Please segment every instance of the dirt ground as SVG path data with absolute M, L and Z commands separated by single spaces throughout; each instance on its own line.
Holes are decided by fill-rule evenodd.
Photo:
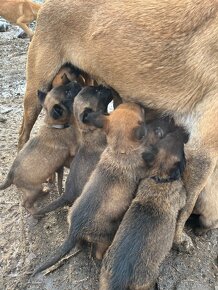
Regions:
M 92 258 L 89 249 L 85 252 L 81 252 L 75 256 L 68 259 L 64 265 L 48 275 L 40 275 L 34 278 L 30 278 L 31 271 L 51 254 L 63 241 L 67 233 L 66 208 L 52 213 L 38 222 L 32 218 L 20 205 L 20 194 L 14 186 L 0 192 L 0 290 L 26 289 L 31 290 L 67 290 L 98 289 L 98 279 L 100 267 L 100 263 Z M 26 54 L 29 43 L 28 39 L 17 39 L 18 27 L 10 26 L 8 31 L 0 33 L 0 182 L 4 179 L 17 151 L 18 132 L 21 123 L 23 94 L 25 89 L 25 74 Z M 214 230 L 203 237 L 195 237 L 190 227 L 186 229 L 194 240 L 195 249 L 192 254 L 182 254 L 172 250 L 162 266 L 158 284 L 160 290 L 218 290 L 218 263 L 217 259 L 218 249 L 218 231 Z M 54 189 L 41 203 L 47 203 L 58 195 Z M 35 133 L 40 125 L 41 119 L 34 128 Z

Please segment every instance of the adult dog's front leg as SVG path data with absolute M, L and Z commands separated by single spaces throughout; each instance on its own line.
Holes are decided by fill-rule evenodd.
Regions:
M 51 86 L 52 81 L 55 76 L 59 70 L 62 64 L 60 59 L 60 55 L 58 50 L 52 50 L 51 45 L 45 42 L 42 34 L 37 35 L 37 31 L 31 42 L 28 53 L 27 70 L 27 81 L 26 90 L 24 98 L 24 109 L 22 125 L 20 130 L 19 137 L 18 150 L 20 150 L 28 140 L 33 126 L 41 110 L 41 106 L 38 100 L 37 91 L 40 90 L 47 92 Z
M 24 110 L 22 124 L 20 129 L 19 136 L 18 150 L 21 150 L 24 145 L 28 140 L 30 136 L 30 133 L 35 122 L 42 108 L 39 102 L 36 94 L 37 90 L 36 90 L 31 93 L 33 94 L 26 94 L 24 98 Z

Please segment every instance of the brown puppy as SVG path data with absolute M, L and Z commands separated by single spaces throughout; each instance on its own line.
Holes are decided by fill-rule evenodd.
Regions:
M 45 207 L 37 211 L 35 215 L 41 215 L 54 210 L 67 204 L 72 204 L 81 193 L 92 172 L 95 168 L 106 145 L 106 135 L 103 130 L 93 126 L 87 122 L 88 115 L 93 112 L 107 112 L 107 107 L 113 98 L 112 91 L 106 88 L 100 86 L 98 87 L 87 87 L 81 90 L 74 100 L 73 108 L 74 112 L 75 120 L 78 129 L 80 133 L 80 141 L 79 148 L 71 164 L 69 174 L 66 181 L 65 191 L 62 196 Z
M 0 3 L 0 16 L 4 18 L 8 21 L 14 24 L 16 24 L 22 28 L 31 39 L 34 34 L 33 32 L 28 26 L 32 21 L 36 20 L 38 12 L 42 5 L 31 1 L 32 0 L 1 0 Z
M 136 1 L 128 0 L 122 1 L 90 0 L 85 5 L 83 0 L 47 0 L 40 12 L 35 36 L 29 48 L 27 68 L 27 84 L 24 102 L 24 117 L 20 133 L 19 144 L 20 148 L 28 140 L 30 132 L 40 110 L 36 95 L 38 88 L 47 89 L 56 73 L 64 63 L 69 62 L 115 89 L 125 101 L 131 100 L 156 109 L 161 109 L 173 115 L 177 122 L 186 127 L 190 133 L 190 139 L 186 147 L 187 154 L 187 164 L 184 176 L 185 186 L 188 192 L 187 204 L 182 211 L 178 222 L 177 237 L 178 242 L 183 242 L 182 231 L 185 222 L 191 213 L 199 194 L 206 184 L 209 176 L 213 171 L 218 153 L 218 136 L 216 128 L 218 121 L 218 59 L 217 54 L 218 32 L 218 9 L 217 0 L 196 0 Z M 42 66 L 45 74 L 40 74 Z M 29 102 L 34 94 L 35 99 Z M 66 23 L 62 27 L 59 23 Z
M 79 69 L 75 68 L 71 65 L 69 64 L 67 64 L 62 67 L 61 68 L 55 77 L 52 82 L 52 88 L 54 88 L 65 84 L 71 81 L 75 81 L 79 83 L 82 87 L 83 86 L 85 85 L 85 81 L 83 77 L 82 77 Z
M 0 185 L 0 189 L 4 189 L 13 184 L 23 191 L 23 206 L 32 214 L 35 212 L 34 203 L 42 191 L 42 183 L 46 181 L 47 178 L 64 166 L 66 161 L 67 161 L 75 155 L 78 145 L 75 127 L 69 125 L 72 123 L 72 106 L 74 98 L 81 89 L 80 85 L 76 83 L 70 83 L 67 85 L 52 89 L 47 95 L 45 93 L 39 92 L 39 99 L 46 112 L 45 123 L 40 129 L 38 135 L 30 140 L 18 154 L 13 163 L 4 183 Z
M 49 267 L 55 263 L 75 246 L 77 242 L 85 240 L 92 243 L 97 244 L 96 258 L 101 259 L 104 253 L 112 241 L 121 220 L 125 212 L 128 208 L 133 198 L 140 179 L 146 176 L 156 176 L 164 177 L 159 169 L 164 165 L 161 163 L 167 161 L 158 158 L 154 166 L 150 166 L 150 159 L 158 153 L 156 149 L 155 144 L 166 134 L 173 129 L 174 125 L 168 121 L 164 120 L 155 121 L 146 126 L 144 122 L 144 112 L 140 106 L 132 103 L 128 103 L 119 105 L 116 110 L 112 112 L 110 116 L 105 116 L 94 113 L 87 116 L 87 122 L 103 128 L 106 132 L 108 145 L 102 154 L 98 164 L 84 188 L 82 194 L 77 198 L 70 211 L 68 219 L 70 225 L 67 239 L 50 260 L 37 269 L 34 273 L 35 274 Z M 142 153 L 146 150 L 146 163 L 142 157 Z M 173 171 L 167 176 L 174 175 Z M 180 167 L 176 166 L 176 172 Z
M 97 86 L 97 84 L 93 79 L 92 80 L 88 74 L 80 70 L 69 63 L 64 64 L 58 72 L 52 82 L 52 87 L 57 87 L 65 83 L 66 82 L 65 79 L 67 79 L 69 83 L 69 81 L 74 81 L 78 82 L 81 86 L 89 86 L 93 85 Z
M 111 245 L 105 255 L 102 264 L 100 279 L 100 290 L 125 290 L 129 289 L 134 290 L 150 290 L 154 286 L 158 273 L 159 267 L 170 250 L 173 243 L 177 218 L 179 210 L 185 205 L 186 193 L 181 180 L 161 181 L 158 182 L 154 179 L 145 179 L 140 182 L 135 198 L 126 213 Z M 179 128 L 172 133 L 170 133 L 158 143 L 157 148 L 160 155 L 165 155 L 165 161 L 163 169 L 168 175 L 168 169 L 172 170 L 172 165 L 183 159 L 185 162 L 184 153 L 184 145 L 187 141 L 187 135 L 183 129 Z M 154 167 L 156 156 L 150 156 L 145 152 L 145 160 L 149 158 L 150 165 Z M 180 172 L 183 172 L 186 163 L 182 162 L 180 168 Z M 177 174 L 174 179 L 179 179 L 181 175 Z

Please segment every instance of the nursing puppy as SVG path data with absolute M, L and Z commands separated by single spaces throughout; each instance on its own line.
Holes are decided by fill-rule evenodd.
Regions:
M 35 3 L 29 0 L 3 0 L 5 1 L 0 1 L 0 16 L 4 18 L 10 22 L 14 24 L 16 24 L 22 28 L 31 39 L 34 34 L 33 32 L 28 26 L 32 21 L 36 20 L 38 12 L 42 5 L 37 3 Z
M 70 81 L 74 81 L 78 82 L 81 86 L 90 86 L 94 85 L 97 86 L 97 83 L 86 73 L 77 68 L 71 64 L 70 63 L 66 63 L 66 64 L 62 66 L 54 78 L 52 82 L 52 87 L 57 87 L 64 83 L 66 78 Z
M 154 124 L 146 126 L 144 122 L 144 111 L 140 106 L 132 103 L 126 103 L 118 106 L 116 110 L 112 112 L 110 116 L 106 116 L 95 113 L 87 115 L 86 121 L 98 127 L 101 127 L 106 132 L 108 145 L 102 154 L 98 164 L 84 188 L 82 194 L 77 198 L 70 211 L 68 219 L 70 225 L 67 239 L 51 259 L 36 270 L 34 274 L 46 269 L 55 263 L 75 246 L 77 242 L 84 240 L 95 244 L 97 249 L 96 254 L 97 259 L 101 259 L 104 253 L 112 241 L 114 235 L 125 212 L 128 208 L 134 196 L 139 182 L 143 177 L 156 175 L 162 177 L 159 168 L 163 160 L 159 160 L 155 166 L 147 166 L 142 157 L 143 151 L 152 156 L 156 156 L 155 144 L 168 132 L 173 128 L 173 124 L 169 121 L 163 120 L 163 129 L 160 121 Z
M 70 171 L 66 181 L 65 191 L 62 196 L 45 207 L 37 211 L 35 215 L 41 215 L 47 213 L 65 205 L 72 204 L 81 193 L 86 183 L 97 164 L 103 151 L 106 146 L 106 135 L 103 130 L 94 126 L 87 121 L 88 115 L 93 112 L 98 112 L 107 113 L 107 106 L 112 100 L 113 96 L 111 90 L 101 86 L 97 87 L 85 87 L 75 98 L 73 107 L 75 119 L 80 135 L 80 143 L 79 148 L 70 166 Z
M 179 128 L 174 132 L 169 134 L 158 143 L 157 149 L 161 155 L 165 155 L 166 161 L 162 169 L 167 175 L 169 169 L 172 170 L 172 164 L 180 163 L 180 172 L 175 173 L 173 180 L 143 179 L 140 183 L 135 198 L 126 213 L 111 245 L 105 255 L 102 264 L 100 279 L 100 290 L 125 290 L 129 289 L 134 290 L 150 290 L 154 286 L 158 273 L 159 267 L 170 250 L 172 246 L 174 238 L 177 218 L 179 210 L 185 205 L 186 197 L 186 193 L 179 175 L 183 172 L 185 166 L 184 147 L 184 143 L 186 143 L 188 138 L 183 129 Z M 149 160 L 151 166 L 154 166 L 157 156 L 150 156 L 146 152 L 144 158 Z
M 5 189 L 12 184 L 16 185 L 23 193 L 23 205 L 31 214 L 35 213 L 34 203 L 42 191 L 42 183 L 55 172 L 65 165 L 75 154 L 78 147 L 76 131 L 72 125 L 72 107 L 74 98 L 81 89 L 80 85 L 76 83 L 70 83 L 67 85 L 52 89 L 47 95 L 45 93 L 39 92 L 39 99 L 46 112 L 45 123 L 40 129 L 38 135 L 30 140 L 18 154 L 13 163 L 4 183 L 0 185 L 0 190 Z
M 67 65 L 62 66 L 54 78 L 52 82 L 52 88 L 54 88 L 67 83 L 70 82 L 76 81 L 77 82 L 82 86 L 86 85 L 85 84 L 85 81 L 81 74 L 81 71 L 78 69 L 69 64 L 65 64 Z

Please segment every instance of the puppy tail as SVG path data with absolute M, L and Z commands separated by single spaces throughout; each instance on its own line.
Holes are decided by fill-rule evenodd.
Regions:
M 1 185 L 0 183 L 0 190 L 3 190 L 9 187 L 13 182 L 13 174 L 10 172 L 9 172 L 5 180 Z
M 68 204 L 70 202 L 64 198 L 64 195 L 61 196 L 43 208 L 38 210 L 34 215 L 35 216 L 39 215 L 43 215 L 52 211 L 59 208 L 64 206 Z
M 69 233 L 68 237 L 62 245 L 57 251 L 55 255 L 55 256 L 52 257 L 46 262 L 34 270 L 32 276 L 34 276 L 39 273 L 45 270 L 50 267 L 56 263 L 69 252 L 70 252 L 71 249 L 75 247 L 77 239 L 76 239 L 74 235 L 70 234 Z

